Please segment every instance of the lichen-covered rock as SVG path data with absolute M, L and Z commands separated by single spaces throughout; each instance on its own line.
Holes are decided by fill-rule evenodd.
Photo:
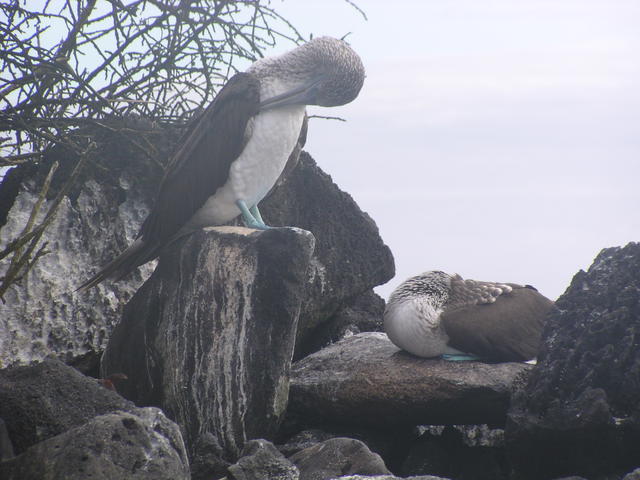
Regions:
M 190 478 L 187 456 L 178 427 L 164 416 L 160 410 L 153 408 L 145 408 L 130 412 L 117 412 L 96 417 L 84 424 L 35 445 L 13 459 L 0 463 L 0 477 L 6 480 L 85 480 L 89 478 L 97 480 L 125 479 L 130 480 L 186 480 Z
M 603 249 L 587 272 L 581 271 L 575 275 L 569 288 L 556 302 L 558 311 L 550 315 L 543 333 L 543 341 L 538 363 L 525 384 L 514 396 L 505 433 L 510 461 L 518 478 L 538 480 L 576 474 L 591 478 L 613 474 L 622 475 L 638 464 L 640 436 L 640 271 L 640 243 L 631 243 L 623 248 Z
M 391 473 L 380 456 L 370 451 L 368 447 L 361 441 L 349 438 L 333 438 L 301 450 L 289 458 L 300 469 L 300 480 L 327 480 L 338 476 L 358 474 L 367 475 L 382 475 Z
M 55 359 L 46 359 L 42 363 L 32 366 L 17 366 L 0 370 L 0 418 L 4 418 L 14 448 L 18 454 L 37 443 L 62 433 L 72 428 L 83 424 L 96 416 L 120 410 L 132 411 L 136 406 L 114 392 L 103 387 L 97 380 L 85 376 L 74 369 Z
M 273 444 L 263 439 L 253 440 L 246 443 L 239 459 L 236 463 L 228 468 L 228 480 L 297 480 L 301 477 L 298 468 L 283 456 Z
M 113 328 L 121 317 L 123 306 L 155 267 L 153 262 L 142 267 L 133 275 L 120 282 L 105 282 L 86 292 L 73 293 L 78 286 L 132 242 L 149 210 L 162 175 L 162 169 L 148 158 L 135 146 L 117 137 L 93 133 L 84 135 L 97 142 L 100 148 L 85 167 L 78 185 L 63 200 L 55 218 L 45 231 L 43 238 L 49 253 L 38 260 L 31 271 L 5 293 L 6 303 L 0 303 L 0 366 L 32 363 L 54 353 L 68 363 L 88 353 L 101 353 Z M 300 163 L 291 176 L 263 205 L 263 214 L 270 224 L 305 228 L 317 235 L 317 247 L 308 275 L 308 283 L 299 332 L 299 356 L 318 346 L 306 345 L 316 337 L 315 328 L 337 312 L 344 303 L 393 277 L 394 267 L 391 252 L 380 238 L 376 225 L 367 214 L 361 211 L 349 195 L 341 191 L 307 154 L 303 152 Z M 43 205 L 41 215 L 49 209 L 61 183 L 68 177 L 76 159 L 67 152 L 55 150 L 37 169 L 20 167 L 9 172 L 0 186 L 0 249 L 19 236 L 37 199 L 43 180 L 54 160 L 61 162 L 50 194 Z M 156 131 L 153 145 L 166 154 L 171 150 L 170 141 L 175 135 Z M 0 277 L 9 266 L 10 257 L 0 261 Z
M 306 299 L 303 304 L 297 336 L 296 358 L 300 358 L 320 346 L 314 343 L 317 328 L 330 319 L 345 303 L 376 286 L 385 283 L 394 276 L 395 268 L 392 254 L 380 237 L 376 224 L 366 213 L 362 211 L 351 197 L 336 186 L 328 175 L 319 168 L 309 154 L 302 152 L 299 163 L 282 187 L 278 188 L 261 206 L 265 219 L 272 225 L 292 225 L 312 232 L 316 239 L 316 247 L 310 271 Z
M 295 341 L 295 333 L 314 241 L 310 233 L 292 228 L 257 231 L 239 227 L 217 227 L 197 232 L 173 245 L 161 259 L 158 268 L 127 305 L 121 322 L 114 330 L 103 358 L 104 375 L 123 371 L 129 379 L 120 390 L 124 396 L 141 405 L 157 405 L 181 426 L 190 455 L 202 434 L 211 433 L 222 450 L 214 453 L 226 461 L 235 461 L 247 439 L 272 437 L 287 407 L 290 365 Z
M 401 351 L 390 342 L 384 333 L 361 333 L 338 342 L 295 363 L 292 368 L 290 403 L 290 414 L 298 416 L 311 424 L 328 422 L 367 425 L 383 428 L 397 428 L 402 425 L 435 424 L 503 424 L 509 402 L 511 385 L 517 375 L 531 368 L 531 365 L 516 363 L 488 364 L 477 362 L 451 362 L 440 360 L 418 358 Z
M 30 272 L 9 288 L 0 304 L 0 367 L 40 361 L 51 353 L 67 362 L 90 352 L 101 352 L 113 327 L 120 317 L 123 306 L 154 266 L 146 266 L 124 282 L 103 284 L 88 292 L 80 294 L 73 292 L 84 280 L 129 244 L 135 236 L 148 211 L 148 205 L 156 190 L 163 171 L 129 143 L 107 136 L 102 132 L 82 132 L 83 142 L 89 139 L 101 146 L 84 168 L 76 186 L 64 197 L 54 218 L 44 231 L 40 245 L 46 243 L 47 254 L 37 260 Z M 36 226 L 52 206 L 55 196 L 69 176 L 77 160 L 69 151 L 59 148 L 51 151 L 38 166 L 19 166 L 8 172 L 0 185 L 0 250 L 19 237 L 26 225 L 45 178 L 54 161 L 60 162 L 51 187 L 36 220 Z M 5 275 L 13 256 L 0 260 L 0 276 Z M 165 143 L 166 134 L 155 138 L 154 145 L 160 150 Z

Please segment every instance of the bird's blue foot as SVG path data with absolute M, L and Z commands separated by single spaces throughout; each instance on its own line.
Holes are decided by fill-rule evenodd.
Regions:
M 272 228 L 268 226 L 264 222 L 257 204 L 248 209 L 250 210 L 249 211 L 253 216 L 258 223 L 268 228 Z
M 442 354 L 442 359 L 448 361 L 477 361 L 481 360 L 481 358 L 475 355 L 471 354 Z
M 273 228 L 265 224 L 258 209 L 257 205 L 255 205 L 250 208 L 247 207 L 246 203 L 242 200 L 238 200 L 236 204 L 242 213 L 243 221 L 246 227 L 261 230 L 266 230 Z

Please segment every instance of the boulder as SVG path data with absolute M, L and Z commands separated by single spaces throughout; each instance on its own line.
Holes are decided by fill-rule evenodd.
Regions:
M 35 444 L 60 434 L 72 428 L 83 424 L 96 416 L 120 410 L 131 411 L 136 407 L 115 392 L 103 387 L 96 379 L 86 377 L 76 370 L 57 360 L 47 358 L 42 363 L 32 366 L 18 366 L 0 370 L 0 418 L 4 418 L 14 449 L 18 455 Z
M 283 444 L 276 448 L 287 457 L 289 457 L 298 452 L 306 448 L 310 447 L 337 436 L 319 429 L 311 429 L 305 430 L 299 432 L 290 438 Z
M 391 252 L 381 239 L 375 222 L 359 208 L 350 195 L 340 190 L 332 181 L 331 177 L 321 170 L 308 153 L 302 152 L 299 163 L 281 187 L 277 188 L 271 196 L 260 205 L 267 223 L 281 226 L 292 225 L 312 232 L 316 239 L 316 247 L 310 271 L 306 298 L 303 303 L 297 336 L 296 358 L 300 358 L 321 346 L 314 342 L 318 329 L 334 315 L 341 307 L 352 299 L 391 279 L 395 273 L 395 266 Z
M 130 412 L 117 412 L 96 417 L 82 425 L 32 446 L 19 456 L 0 464 L 0 477 L 6 480 L 54 480 L 58 479 L 77 480 L 93 479 L 98 480 L 126 479 L 131 480 L 173 480 L 190 479 L 187 456 L 178 427 L 164 416 L 160 410 L 153 408 L 145 408 Z
M 131 143 L 105 129 L 79 131 L 77 140 L 84 144 L 91 142 L 98 148 L 82 170 L 76 186 L 64 196 L 54 218 L 44 231 L 40 244 L 46 244 L 47 254 L 37 260 L 30 271 L 9 288 L 0 304 L 0 367 L 41 361 L 51 353 L 67 362 L 92 352 L 101 353 L 112 329 L 122 315 L 122 307 L 154 267 L 146 265 L 124 282 L 104 284 L 82 294 L 74 293 L 75 289 L 94 272 L 126 247 L 137 234 L 139 226 L 147 215 L 149 202 L 154 195 L 163 172 L 161 167 Z M 55 148 L 46 154 L 38 166 L 26 165 L 14 168 L 7 173 L 0 185 L 0 250 L 22 234 L 47 174 L 55 161 L 60 163 L 36 221 L 36 226 L 51 207 L 64 182 L 69 178 L 78 158 L 64 148 Z M 147 138 L 158 152 L 167 151 L 170 134 L 156 132 Z M 0 278 L 5 274 L 13 257 L 9 256 L 0 261 Z M 118 127 L 131 128 L 129 123 Z
M 109 129 L 79 132 L 84 139 L 90 139 L 98 146 L 89 163 L 85 165 L 78 183 L 62 200 L 58 212 L 42 237 L 49 253 L 39 258 L 30 271 L 6 292 L 0 306 L 0 367 L 40 361 L 51 353 L 69 363 L 83 356 L 101 354 L 111 332 L 122 315 L 123 307 L 155 267 L 154 262 L 147 264 L 122 282 L 105 282 L 86 292 L 73 293 L 78 286 L 132 242 L 148 212 L 163 173 L 157 159 L 165 159 L 176 136 L 172 131 L 146 130 L 135 138 L 145 138 L 155 149 L 155 162 L 140 149 L 140 142 L 133 143 L 111 133 Z M 300 355 L 314 347 L 305 345 L 314 338 L 316 327 L 330 318 L 345 302 L 390 279 L 394 273 L 393 257 L 380 238 L 376 225 L 367 214 L 362 212 L 349 195 L 341 191 L 307 154 L 303 153 L 299 164 L 289 179 L 264 203 L 263 212 L 266 219 L 274 225 L 302 227 L 313 232 L 319 241 L 308 276 L 307 297 L 304 303 L 299 338 Z M 9 171 L 0 185 L 0 249 L 19 236 L 26 224 L 46 176 L 54 161 L 60 162 L 52 187 L 42 206 L 38 222 L 50 207 L 63 182 L 68 178 L 78 158 L 63 149 L 55 149 L 37 166 L 18 167 Z M 0 277 L 6 272 L 12 257 L 0 261 Z M 124 128 L 140 131 L 140 125 L 125 122 Z
M 305 342 L 306 350 L 314 352 L 351 335 L 364 332 L 383 331 L 383 317 L 385 306 L 385 301 L 372 290 L 370 290 L 353 298 L 348 299 L 341 306 L 338 311 L 325 322 L 316 328 L 313 335 Z M 303 351 L 299 351 L 297 356 L 301 355 Z
M 290 459 L 300 470 L 300 480 L 326 480 L 340 476 L 357 474 L 368 475 L 382 475 L 391 473 L 386 467 L 381 457 L 370 451 L 364 443 L 358 440 L 347 438 L 333 438 L 304 449 L 293 455 Z
M 622 480 L 640 480 L 640 468 L 636 468 L 638 469 L 635 469 L 631 472 L 624 476 Z
M 624 474 L 638 465 L 640 438 L 640 351 L 637 334 L 640 330 L 640 243 L 631 243 L 623 248 L 610 248 L 602 251 L 587 272 L 581 271 L 575 275 L 568 289 L 556 302 L 558 310 L 549 317 L 543 335 L 542 346 L 537 366 L 514 396 L 505 432 L 507 449 L 514 473 L 518 478 L 542 480 L 567 475 L 578 475 L 592 478 Z
M 328 420 L 322 424 L 321 428 L 298 431 L 293 435 L 289 436 L 286 441 L 277 447 L 285 456 L 289 457 L 304 449 L 321 443 L 332 438 L 342 437 L 358 440 L 365 444 L 367 448 L 381 457 L 389 470 L 394 471 L 398 470 L 405 458 L 410 447 L 420 435 L 419 429 L 414 426 L 400 426 L 395 429 L 377 429 L 373 427 L 366 427 L 350 424 L 342 424 L 336 423 L 330 424 Z M 304 418 L 300 422 L 304 424 Z
M 237 459 L 246 439 L 273 437 L 287 406 L 290 365 L 294 347 L 296 326 L 307 279 L 307 273 L 314 242 L 313 235 L 302 230 L 286 228 L 257 231 L 239 227 L 217 227 L 200 231 L 175 243 L 162 257 L 156 270 L 126 306 L 122 320 L 114 330 L 104 355 L 102 365 L 104 376 L 117 372 L 125 373 L 129 379 L 121 389 L 121 393 L 138 404 L 160 406 L 182 429 L 191 456 L 202 434 L 210 433 L 216 438 L 220 451 L 211 453 L 230 463 Z
M 9 433 L 4 420 L 0 419 L 0 462 L 13 458 L 15 455 L 12 442 L 10 438 Z
M 368 425 L 377 428 L 397 428 L 403 425 L 436 424 L 503 424 L 510 398 L 510 389 L 515 377 L 530 369 L 531 365 L 516 363 L 489 364 L 477 362 L 452 362 L 435 359 L 418 358 L 401 351 L 390 342 L 384 333 L 362 333 L 350 337 L 294 363 L 292 369 L 290 399 L 290 413 L 310 424 L 323 422 Z
M 568 476 L 570 477 L 565 477 L 554 479 L 555 480 L 588 480 L 583 477 L 575 476 Z
M 398 470 L 403 476 L 425 474 L 432 474 L 459 480 L 506 480 L 508 476 L 508 469 L 506 465 L 504 450 L 502 445 L 490 446 L 479 446 L 483 443 L 495 443 L 495 441 L 475 437 L 469 427 L 461 427 L 445 426 L 440 433 L 425 432 L 407 451 L 406 457 Z
M 398 477 L 391 475 L 376 475 L 372 476 L 358 475 L 349 475 L 345 476 L 335 477 L 332 480 L 394 480 L 450 480 L 442 477 L 438 477 L 430 475 L 422 476 Z
M 246 443 L 239 459 L 237 463 L 229 467 L 227 476 L 228 480 L 264 480 L 268 479 L 279 480 L 298 480 L 300 477 L 300 473 L 296 467 L 281 454 L 273 444 L 265 440 L 252 440 Z

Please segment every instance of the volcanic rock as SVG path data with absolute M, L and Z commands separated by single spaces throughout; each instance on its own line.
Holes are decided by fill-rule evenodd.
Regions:
M 309 283 L 302 308 L 297 336 L 296 358 L 300 358 L 319 347 L 314 340 L 317 335 L 317 329 L 352 299 L 391 279 L 395 273 L 395 266 L 391 252 L 381 239 L 375 222 L 361 210 L 349 194 L 342 191 L 332 182 L 331 177 L 321 170 L 308 153 L 302 152 L 299 163 L 283 185 L 274 192 L 261 206 L 268 224 L 285 226 L 292 225 L 312 232 L 317 240 L 309 276 Z
M 451 362 L 442 360 L 418 358 L 401 351 L 390 342 L 384 333 L 361 333 L 345 339 L 295 363 L 292 368 L 290 403 L 290 413 L 310 423 L 337 423 L 366 425 L 378 428 L 397 428 L 402 425 L 490 424 L 503 425 L 510 398 L 510 389 L 515 377 L 530 369 L 530 365 L 518 363 L 489 364 L 477 362 Z
M 191 456 L 201 436 L 208 433 L 214 436 L 221 450 L 217 455 L 225 461 L 232 462 L 237 459 L 246 439 L 272 437 L 287 407 L 290 367 L 300 306 L 305 292 L 307 273 L 314 241 L 310 233 L 298 229 L 286 228 L 257 231 L 239 227 L 217 227 L 197 232 L 173 245 L 161 259 L 158 268 L 127 305 L 121 322 L 114 330 L 103 358 L 103 376 L 120 371 L 128 376 L 120 392 L 139 405 L 157 405 L 181 426 Z
M 21 453 L 37 443 L 60 434 L 74 427 L 81 425 L 97 416 L 119 410 L 132 411 L 136 406 L 114 392 L 103 387 L 97 380 L 85 376 L 76 370 L 55 359 L 46 358 L 42 363 L 31 366 L 17 366 L 0 370 L 0 418 L 4 419 L 14 448 L 17 454 Z
M 188 460 L 178 427 L 155 408 L 145 408 L 130 412 L 117 412 L 96 417 L 82 425 L 32 446 L 14 459 L 0 463 L 0 477 L 6 480 L 84 480 L 89 478 L 99 480 L 125 479 L 130 480 L 190 480 Z
M 342 475 L 360 474 L 367 475 L 382 475 L 391 473 L 386 467 L 381 457 L 370 451 L 364 443 L 358 440 L 347 438 L 333 438 L 302 450 L 293 455 L 290 459 L 300 470 L 300 480 L 326 480 Z
M 575 275 L 569 288 L 556 302 L 558 311 L 550 315 L 543 333 L 543 341 L 538 363 L 524 385 L 515 394 L 505 432 L 510 462 L 518 478 L 542 480 L 567 475 L 579 475 L 592 478 L 623 474 L 638 466 L 640 438 L 640 286 L 640 243 L 631 243 L 623 248 L 610 248 L 602 251 L 587 272 L 581 271 Z

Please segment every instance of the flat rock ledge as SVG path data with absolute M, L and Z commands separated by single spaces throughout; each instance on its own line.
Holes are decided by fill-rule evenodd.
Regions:
M 384 333 L 368 332 L 352 336 L 294 363 L 292 367 L 289 406 L 292 417 L 310 421 L 367 425 L 375 424 L 379 428 L 424 424 L 435 425 L 464 424 L 486 424 L 498 426 L 504 425 L 510 398 L 511 387 L 516 377 L 530 370 L 533 366 L 522 363 L 506 363 L 490 364 L 478 362 L 455 362 L 419 358 L 402 351 L 392 344 Z

